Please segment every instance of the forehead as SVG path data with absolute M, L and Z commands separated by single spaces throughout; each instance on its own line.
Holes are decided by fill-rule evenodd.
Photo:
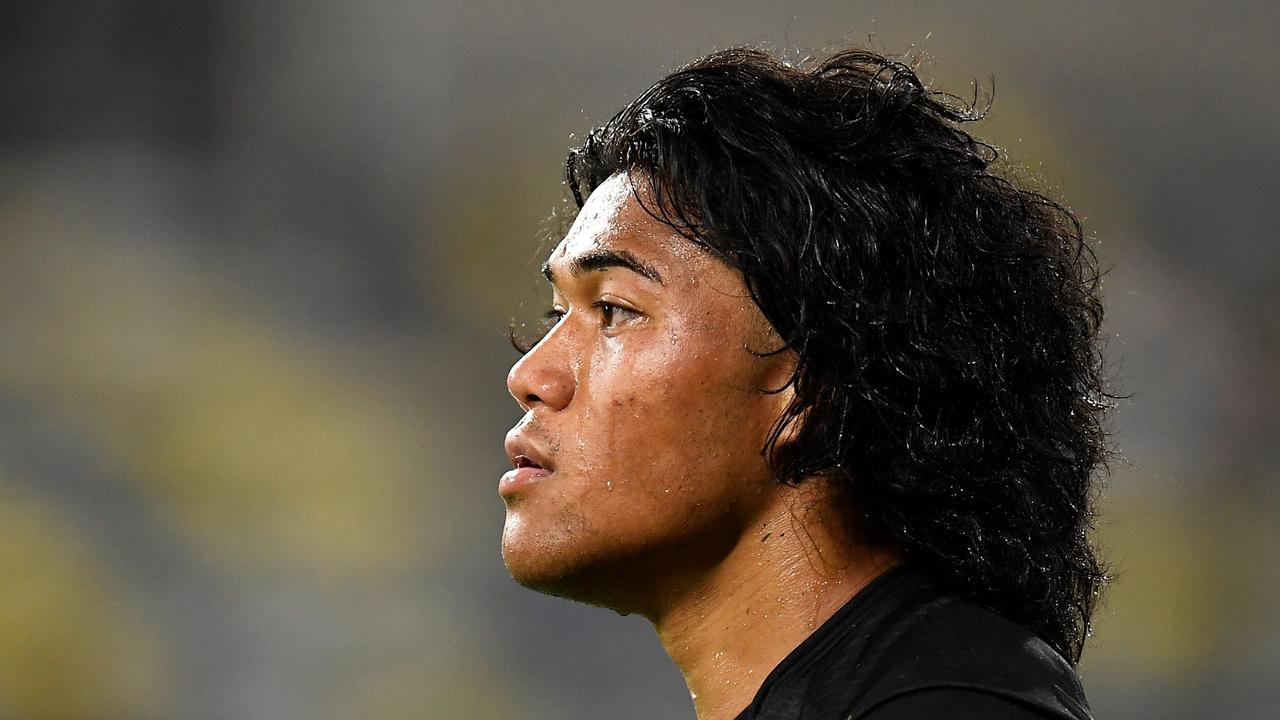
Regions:
M 675 229 L 653 217 L 636 198 L 631 180 L 625 174 L 617 174 L 602 183 L 591 193 L 567 234 L 549 256 L 547 263 L 553 270 L 571 264 L 573 259 L 603 250 L 626 251 L 652 265 L 665 277 L 678 277 L 705 270 L 708 262 L 719 262 L 708 251 L 679 234 Z

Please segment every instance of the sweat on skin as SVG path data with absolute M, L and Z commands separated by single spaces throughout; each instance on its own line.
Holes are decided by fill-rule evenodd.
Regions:
M 862 587 L 898 561 L 892 550 L 863 542 L 839 491 L 820 476 L 790 486 L 774 479 L 762 449 L 792 395 L 786 385 L 796 362 L 792 353 L 760 354 L 781 342 L 750 297 L 738 271 L 649 214 L 639 200 L 633 178 L 618 173 L 592 192 L 567 235 L 551 253 L 544 270 L 553 286 L 553 327 L 510 371 L 507 386 L 525 414 L 507 436 L 506 449 L 515 466 L 498 484 L 507 509 L 501 551 L 513 578 L 532 589 L 647 617 L 684 675 L 701 720 L 731 718 L 748 704 L 767 673 Z

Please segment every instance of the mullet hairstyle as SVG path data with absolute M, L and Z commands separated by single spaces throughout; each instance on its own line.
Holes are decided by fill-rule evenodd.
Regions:
M 739 48 L 711 54 L 661 79 L 568 154 L 565 178 L 579 209 L 592 190 L 615 173 L 627 173 L 647 210 L 742 273 L 751 296 L 785 343 L 774 352 L 795 352 L 794 397 L 763 449 L 782 483 L 824 475 L 842 481 L 867 525 L 915 564 L 961 595 L 1031 629 L 1072 663 L 1078 662 L 1106 573 L 1090 543 L 1096 475 L 1108 456 L 1103 414 L 1109 406 L 1098 339 L 1102 313 L 1097 262 L 1074 215 L 1060 204 L 994 173 L 997 150 L 959 127 L 986 114 L 950 95 L 929 90 L 907 64 L 859 49 L 795 67 L 755 49 Z M 793 441 L 778 441 L 794 425 Z

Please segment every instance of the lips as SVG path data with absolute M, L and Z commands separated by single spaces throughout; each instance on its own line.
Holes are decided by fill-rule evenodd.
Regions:
M 499 494 L 506 498 L 550 476 L 554 470 L 546 454 L 522 432 L 519 427 L 508 433 L 505 444 L 506 452 L 514 468 L 502 476 L 499 483 Z

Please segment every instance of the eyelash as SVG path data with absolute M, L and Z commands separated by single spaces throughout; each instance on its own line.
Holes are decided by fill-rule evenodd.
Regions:
M 635 311 L 617 304 L 602 300 L 598 300 L 590 306 L 600 311 L 601 317 L 601 325 L 607 329 L 617 326 L 616 312 L 637 314 Z M 544 313 L 543 324 L 545 330 L 549 331 L 562 320 L 567 312 L 553 308 Z

